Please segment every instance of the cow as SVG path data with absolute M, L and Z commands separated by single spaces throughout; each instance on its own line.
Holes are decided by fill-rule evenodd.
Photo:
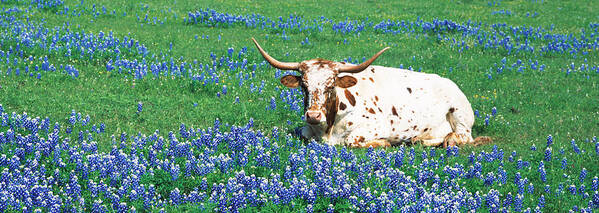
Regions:
M 454 82 L 434 74 L 423 73 L 402 69 L 370 65 L 390 47 L 384 48 L 369 59 L 358 65 L 331 61 L 319 58 L 300 62 L 280 62 L 272 57 L 252 38 L 254 43 L 264 59 L 277 69 L 298 71 L 301 75 L 284 75 L 279 81 L 288 88 L 300 88 L 304 95 L 304 108 L 306 125 L 300 129 L 302 138 L 319 140 L 330 145 L 345 145 L 351 147 L 386 147 L 395 144 L 420 141 L 424 146 L 455 145 L 469 144 L 475 141 L 471 136 L 474 119 L 474 113 L 467 98 Z

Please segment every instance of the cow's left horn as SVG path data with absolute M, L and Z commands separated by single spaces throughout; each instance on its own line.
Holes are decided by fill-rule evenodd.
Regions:
M 339 72 L 342 73 L 357 73 L 362 71 L 368 67 L 372 63 L 384 52 L 391 47 L 386 47 L 380 51 L 372 57 L 366 61 L 358 65 L 350 65 L 344 66 L 339 68 Z
M 259 50 L 262 55 L 273 67 L 283 70 L 299 70 L 299 63 L 295 62 L 281 62 L 275 59 L 266 53 L 261 47 L 256 40 L 252 37 L 251 39 Z

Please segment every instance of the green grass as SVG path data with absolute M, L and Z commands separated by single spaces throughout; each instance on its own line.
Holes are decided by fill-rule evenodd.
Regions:
M 244 47 L 248 47 L 248 64 L 258 64 L 263 60 L 251 44 L 250 38 L 254 36 L 271 55 L 283 61 L 301 61 L 319 57 L 338 61 L 349 57 L 356 58 L 369 57 L 385 46 L 392 46 L 374 64 L 393 67 L 410 66 L 428 73 L 435 73 L 453 80 L 464 92 L 475 109 L 490 115 L 492 106 L 497 108 L 498 116 L 492 117 L 489 126 L 484 125 L 484 119 L 476 119 L 474 136 L 486 135 L 495 138 L 494 144 L 508 153 L 512 150 L 524 153 L 533 143 L 542 148 L 548 134 L 553 136 L 557 144 L 568 146 L 571 139 L 581 141 L 599 134 L 598 73 L 573 73 L 567 76 L 564 70 L 573 62 L 577 67 L 586 61 L 591 66 L 598 65 L 599 55 L 597 49 L 590 49 L 586 55 L 522 53 L 510 54 L 503 50 L 491 50 L 472 46 L 476 38 L 465 38 L 457 33 L 444 33 L 448 38 L 463 39 L 472 47 L 462 52 L 448 41 L 437 41 L 434 34 L 384 34 L 368 31 L 355 35 L 335 34 L 327 24 L 324 32 L 286 32 L 289 40 L 280 39 L 279 32 L 249 28 L 239 25 L 224 27 L 185 24 L 183 20 L 188 12 L 209 8 L 222 12 L 244 15 L 256 13 L 275 19 L 295 14 L 311 20 L 323 16 L 336 21 L 367 19 L 376 23 L 385 20 L 447 19 L 462 23 L 469 21 L 483 24 L 482 29 L 490 29 L 489 24 L 504 23 L 514 26 L 553 28 L 553 33 L 578 35 L 582 29 L 590 31 L 589 24 L 599 22 L 599 5 L 592 1 L 500 1 L 500 5 L 490 6 L 488 1 L 437 1 L 433 3 L 422 1 L 316 1 L 148 1 L 103 0 L 94 2 L 66 1 L 64 6 L 82 12 L 81 16 L 56 15 L 58 9 L 32 10 L 21 17 L 45 22 L 46 27 L 50 28 L 68 25 L 74 31 L 114 33 L 115 37 L 130 36 L 145 45 L 152 54 L 164 53 L 176 59 L 183 57 L 186 62 L 209 63 L 211 53 L 223 56 L 231 46 L 236 52 Z M 111 147 L 110 135 L 130 134 L 177 131 L 181 123 L 198 128 L 209 128 L 216 120 L 233 125 L 245 125 L 251 117 L 255 122 L 255 128 L 267 132 L 275 125 L 289 131 L 302 124 L 301 115 L 279 107 L 273 111 L 265 111 L 271 98 L 279 95 L 275 88 L 283 89 L 271 68 L 256 69 L 255 77 L 239 87 L 233 76 L 223 77 L 218 85 L 200 86 L 185 78 L 162 77 L 158 79 L 150 77 L 134 80 L 132 75 L 106 72 L 105 66 L 108 56 L 96 58 L 92 60 L 66 57 L 59 53 L 48 53 L 35 48 L 25 49 L 25 54 L 39 58 L 47 56 L 52 64 L 73 64 L 81 73 L 77 79 L 58 73 L 45 73 L 40 80 L 31 77 L 0 75 L 0 103 L 7 112 L 25 112 L 33 116 L 48 116 L 51 120 L 66 124 L 71 110 L 88 114 L 93 122 L 106 124 L 108 134 L 97 139 L 101 151 L 108 151 Z M 546 65 L 545 71 L 528 70 L 523 73 L 508 70 L 488 80 L 487 73 L 505 57 L 510 65 L 519 59 L 528 64 L 529 59 Z M 599 173 L 596 159 L 568 158 L 576 167 L 570 174 L 577 175 L 582 167 L 587 167 L 591 176 Z M 165 21 L 163 25 L 142 24 L 145 14 Z M 261 81 L 266 82 L 263 94 L 249 92 L 250 82 L 259 86 Z M 94 3 L 97 11 L 104 5 L 110 14 L 93 17 L 90 13 Z M 16 7 L 27 9 L 27 3 L 11 1 L 0 5 L 5 8 Z M 198 181 L 177 185 L 165 184 L 164 193 L 169 193 L 173 187 L 188 188 Z M 491 145 L 479 147 L 465 147 L 463 152 L 490 150 Z M 217 99 L 216 92 L 221 90 L 223 84 L 227 86 L 229 93 Z M 7 41 L 0 45 L 0 50 L 7 51 L 14 45 Z M 499 10 L 510 10 L 512 15 L 490 14 Z M 180 211 L 192 211 L 198 206 L 181 206 Z M 137 115 L 137 102 L 143 102 L 143 111 Z M 276 206 L 266 206 L 262 211 L 278 210 Z M 229 176 L 222 174 L 214 177 L 215 182 Z M 550 209 L 565 210 L 557 202 Z M 299 44 L 308 37 L 311 45 Z M 538 17 L 526 17 L 525 13 L 536 13 Z M 535 41 L 532 45 L 539 45 L 543 41 Z M 285 106 L 279 100 L 276 106 Z M 0 71 L 7 71 L 3 64 Z M 241 103 L 234 103 L 237 96 Z M 364 150 L 353 150 L 360 154 Z M 474 183 L 473 188 L 482 187 Z M 290 127 L 287 120 L 294 122 Z
M 182 24 L 187 12 L 205 8 L 236 14 L 261 14 L 271 17 L 285 16 L 296 14 L 309 18 L 322 16 L 339 21 L 347 17 L 352 20 L 370 19 L 376 22 L 383 19 L 414 20 L 418 17 L 425 20 L 444 19 L 490 23 L 547 27 L 554 23 L 556 33 L 576 33 L 598 19 L 589 13 L 590 7 L 574 7 L 586 2 L 566 2 L 560 3 L 527 1 L 501 2 L 499 6 L 489 7 L 487 2 L 459 1 L 445 1 L 432 5 L 420 2 L 398 3 L 366 2 L 348 5 L 338 2 L 283 3 L 234 2 L 191 3 L 182 1 L 172 2 L 155 1 L 139 2 L 100 1 L 95 3 L 99 9 L 101 5 L 106 6 L 108 12 L 115 10 L 117 15 L 100 15 L 95 19 L 85 12 L 79 17 L 58 16 L 50 11 L 34 11 L 30 18 L 46 20 L 48 28 L 68 23 L 77 30 L 88 32 L 111 31 L 118 37 L 127 36 L 137 39 L 153 53 L 165 52 L 176 58 L 182 56 L 188 61 L 208 62 L 211 52 L 222 56 L 230 46 L 237 50 L 247 46 L 250 50 L 250 63 L 262 62 L 248 39 L 255 36 L 271 54 L 285 61 L 299 61 L 319 57 L 338 60 L 348 57 L 357 58 L 368 57 L 386 45 L 393 44 L 391 49 L 375 62 L 379 65 L 397 67 L 402 64 L 430 73 L 436 73 L 454 80 L 466 94 L 475 109 L 488 113 L 495 106 L 503 117 L 492 126 L 479 133 L 496 137 L 498 145 L 514 146 L 540 140 L 549 134 L 564 140 L 576 137 L 589 137 L 598 130 L 597 106 L 589 104 L 589 100 L 599 95 L 594 74 L 587 80 L 575 75 L 566 77 L 562 70 L 570 63 L 580 64 L 585 57 L 590 63 L 598 58 L 595 50 L 583 57 L 573 58 L 567 55 L 543 56 L 532 54 L 507 55 L 501 51 L 474 49 L 460 53 L 447 42 L 432 42 L 431 37 L 366 33 L 360 36 L 333 34 L 329 29 L 322 33 L 288 33 L 289 40 L 273 39 L 265 40 L 264 36 L 276 37 L 273 33 L 241 26 L 222 27 L 208 27 Z M 63 120 L 72 109 L 89 115 L 94 120 L 106 123 L 110 133 L 141 131 L 146 134 L 158 129 L 164 131 L 176 130 L 180 122 L 200 127 L 210 124 L 217 118 L 226 123 L 241 124 L 254 117 L 258 127 L 284 126 L 287 119 L 299 122 L 298 115 L 279 110 L 274 113 L 264 113 L 262 99 L 278 95 L 272 91 L 274 87 L 282 87 L 273 76 L 272 69 L 261 70 L 256 74 L 267 83 L 264 95 L 249 94 L 245 89 L 236 89 L 232 82 L 224 82 L 234 94 L 219 99 L 213 94 L 221 88 L 191 87 L 188 79 L 162 80 L 147 79 L 141 80 L 124 80 L 123 75 L 106 74 L 104 59 L 82 60 L 66 58 L 54 54 L 48 56 L 54 64 L 70 62 L 81 71 L 80 79 L 72 79 L 59 75 L 45 75 L 41 81 L 10 76 L 1 78 L 2 93 L 9 94 L 0 98 L 7 111 L 23 111 L 38 115 L 47 115 L 56 120 Z M 486 79 L 487 70 L 505 56 L 510 64 L 520 59 L 526 63 L 530 58 L 546 65 L 546 71 L 542 73 L 532 71 L 524 73 L 510 72 L 495 76 L 493 80 Z M 143 18 L 145 14 L 168 19 L 163 26 L 140 25 L 135 16 Z M 79 3 L 67 1 L 66 6 L 72 9 L 91 11 L 91 2 Z M 515 16 L 491 15 L 492 10 L 509 9 Z M 144 103 L 144 111 L 140 117 L 135 116 L 136 104 L 140 101 Z M 541 14 L 534 18 L 522 17 L 524 12 L 534 12 Z M 233 104 L 235 95 L 243 100 L 241 106 Z M 38 57 L 47 54 L 32 51 L 25 54 Z M 312 44 L 305 46 L 299 44 L 307 36 Z M 209 35 L 210 39 L 194 39 L 195 35 Z M 512 106 L 521 113 L 511 114 Z M 322 5 L 330 10 L 315 10 Z M 348 39 L 349 44 L 343 45 L 343 39 Z M 483 95 L 491 99 L 475 98 Z M 459 38 L 459 34 L 446 36 Z M 172 53 L 168 48 L 173 43 Z M 341 7 L 348 8 L 339 13 Z M 9 46 L 3 45 L 5 52 Z M 215 40 L 220 35 L 221 41 Z

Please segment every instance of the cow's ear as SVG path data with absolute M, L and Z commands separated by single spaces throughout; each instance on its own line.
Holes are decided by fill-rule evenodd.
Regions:
M 281 83 L 285 86 L 289 88 L 294 88 L 298 87 L 301 79 L 300 76 L 290 75 L 284 75 L 280 80 Z
M 336 85 L 339 87 L 344 88 L 348 88 L 353 86 L 357 83 L 357 79 L 351 76 L 344 76 L 342 77 L 338 77 L 336 81 Z

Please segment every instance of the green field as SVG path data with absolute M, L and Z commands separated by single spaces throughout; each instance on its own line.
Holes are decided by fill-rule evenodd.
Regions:
M 459 157 L 442 148 L 426 148 L 419 145 L 370 150 L 349 149 L 358 165 L 376 165 L 375 161 L 402 171 L 413 180 L 427 170 L 441 178 L 437 183 L 432 174 L 416 187 L 435 195 L 444 191 L 434 187 L 456 181 L 460 191 L 480 195 L 480 208 L 460 204 L 459 210 L 495 211 L 485 198 L 498 193 L 499 209 L 513 211 L 539 210 L 550 212 L 597 210 L 599 199 L 596 176 L 599 172 L 599 144 L 594 137 L 599 133 L 599 6 L 595 1 L 544 1 L 540 0 L 488 1 L 343 1 L 88 1 L 5 1 L 0 3 L 3 10 L 0 25 L 0 100 L 7 122 L 0 127 L 0 133 L 36 134 L 19 122 L 13 113 L 50 119 L 50 129 L 58 122 L 60 140 L 76 149 L 85 149 L 85 144 L 94 143 L 98 148 L 90 154 L 109 155 L 117 149 L 131 156 L 150 157 L 155 140 L 141 143 L 143 137 L 154 135 L 173 141 L 170 132 L 181 142 L 193 147 L 187 156 L 163 150 L 156 152 L 163 165 L 180 166 L 182 174 L 192 154 L 200 160 L 204 154 L 218 166 L 224 161 L 217 156 L 225 154 L 234 160 L 230 169 L 215 169 L 207 173 L 173 176 L 169 169 L 149 164 L 153 171 L 137 173 L 143 186 L 156 185 L 156 195 L 149 205 L 130 197 L 132 186 L 118 202 L 141 211 L 289 211 L 423 211 L 437 206 L 401 208 L 419 203 L 389 204 L 364 198 L 367 207 L 353 204 L 351 196 L 330 197 L 321 187 L 315 165 L 326 159 L 331 169 L 324 172 L 334 176 L 336 169 L 343 169 L 341 155 L 318 154 L 317 161 L 312 163 L 310 151 L 334 149 L 301 141 L 290 133 L 304 124 L 302 96 L 298 90 L 291 91 L 279 83 L 281 72 L 267 65 L 249 38 L 255 37 L 270 55 L 282 61 L 299 61 L 317 58 L 358 63 L 387 46 L 391 47 L 373 64 L 437 74 L 452 80 L 461 88 L 478 114 L 472 136 L 491 136 L 495 141 L 488 145 L 459 147 Z M 120 211 L 110 200 L 133 172 L 122 172 L 119 177 L 103 176 L 101 170 L 84 175 L 66 147 L 62 153 L 43 155 L 38 160 L 49 168 L 40 175 L 53 176 L 55 168 L 64 180 L 49 186 L 61 198 L 60 209 Z M 257 190 L 264 200 L 256 203 L 246 202 L 238 210 L 234 201 L 237 191 L 224 193 L 224 204 L 218 202 L 218 183 L 226 184 L 240 172 L 268 179 L 278 175 L 283 187 L 294 185 L 285 174 L 295 154 L 311 159 L 302 164 L 306 174 L 295 173 L 291 176 L 319 185 L 315 203 L 302 196 L 279 202 L 278 192 Z M 194 144 L 202 135 L 185 137 L 180 132 L 193 129 L 211 131 L 216 119 L 224 135 L 233 127 L 254 123 L 250 131 L 259 131 L 276 144 L 254 147 L 248 142 L 236 151 L 230 141 L 212 146 Z M 373 197 L 381 197 L 389 178 L 378 180 L 376 168 L 355 171 L 342 170 L 349 180 L 366 180 L 347 184 L 374 189 Z M 24 166 L 43 145 L 35 145 L 33 151 L 8 141 L 0 143 L 0 152 L 11 158 L 21 147 L 26 153 L 17 155 Z M 197 202 L 187 201 L 173 205 L 173 189 L 188 195 L 206 179 L 208 186 L 199 188 L 207 197 Z M 70 199 L 59 183 L 67 184 L 73 175 L 79 177 L 83 201 Z M 93 195 L 89 181 L 114 182 L 105 194 Z M 388 165 L 394 155 L 411 151 L 416 154 L 410 163 Z M 465 173 L 455 179 L 443 168 L 461 164 Z M 486 177 L 498 175 L 504 168 L 508 183 L 485 182 Z M 10 203 L 1 210 L 20 211 L 27 205 L 23 200 L 17 207 Z M 527 179 L 525 188 L 513 183 L 517 172 Z M 522 207 L 503 203 L 522 194 Z M 278 162 L 265 167 L 260 164 L 266 149 L 268 159 Z M 196 12 L 213 10 L 212 19 L 199 17 Z M 538 172 L 540 161 L 548 172 L 544 182 Z M 0 197 L 13 193 L 0 183 Z M 87 152 L 82 151 L 82 162 L 93 164 Z M 248 155 L 248 164 L 238 163 L 241 153 Z M 242 196 L 249 196 L 252 187 L 244 186 Z M 0 170 L 13 167 L 0 159 Z M 344 147 L 335 147 L 333 153 L 347 152 Z M 92 124 L 103 127 L 101 133 L 90 128 Z M 50 138 L 48 130 L 34 137 Z M 538 201 L 542 194 L 547 205 L 539 206 Z M 87 114 L 92 123 L 80 125 Z M 552 151 L 551 159 L 545 159 L 547 147 Z M 529 166 L 518 167 L 518 159 L 522 159 Z M 32 203 L 43 212 L 51 208 Z M 110 43 L 109 37 L 118 39 L 122 44 Z M 474 161 L 481 161 L 483 168 L 478 170 Z M 484 161 L 491 152 L 496 160 Z M 62 156 L 66 167 L 55 162 Z M 353 194 L 358 200 L 369 196 Z M 555 141 L 547 146 L 548 135 Z M 420 191 L 416 200 L 425 198 Z M 96 208 L 97 199 L 104 203 Z M 428 167 L 429 160 L 437 165 Z

